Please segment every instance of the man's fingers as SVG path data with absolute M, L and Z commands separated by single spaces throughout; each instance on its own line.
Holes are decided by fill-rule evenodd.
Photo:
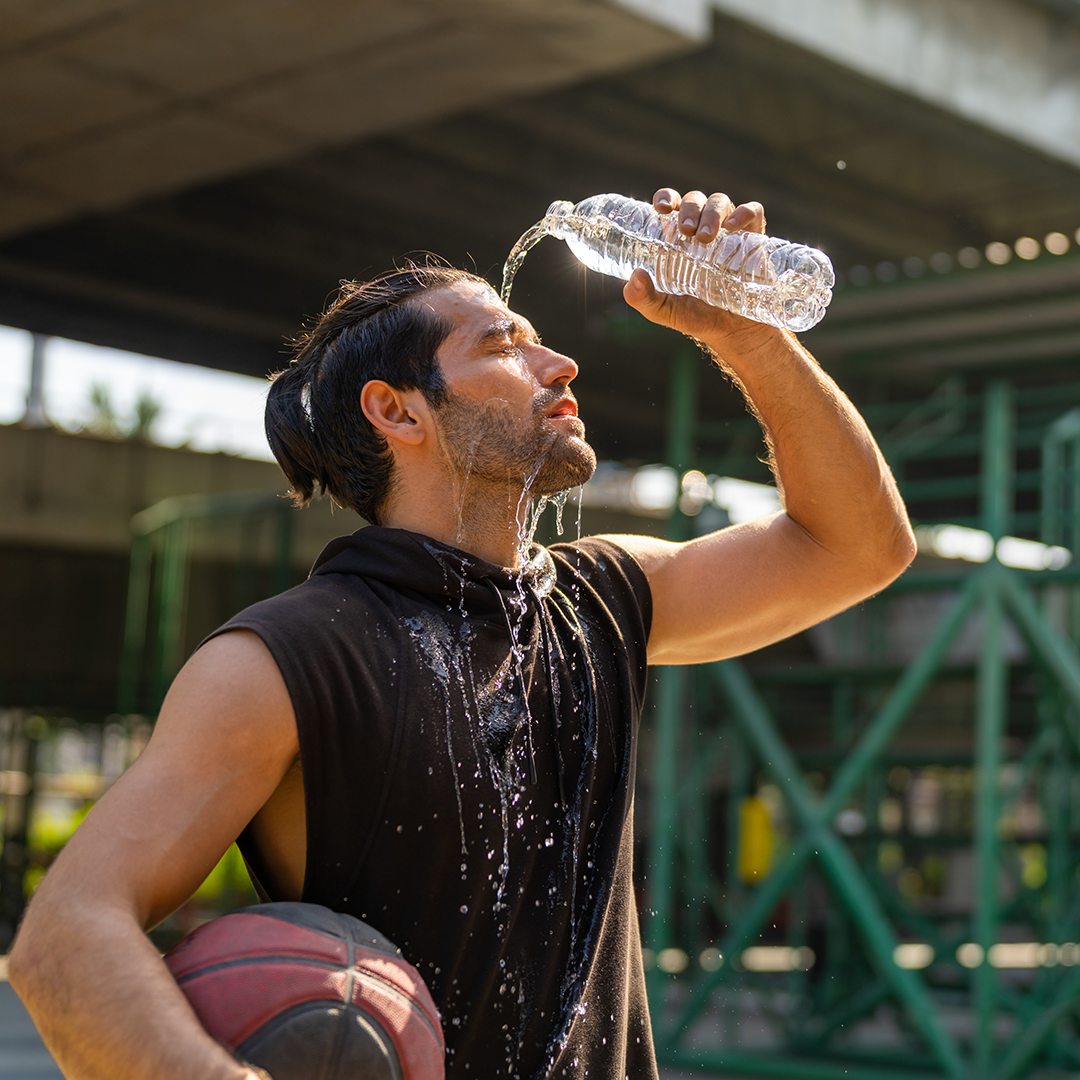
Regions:
M 695 190 L 687 193 L 682 197 L 679 209 L 679 230 L 685 236 L 693 236 L 697 231 L 702 212 L 708 199 L 703 192 Z
M 660 213 L 666 213 L 679 208 L 681 200 L 680 194 L 669 186 L 656 190 L 652 200 L 654 208 Z
M 764 233 L 766 226 L 764 207 L 758 202 L 749 202 L 740 205 L 732 210 L 723 222 L 723 228 L 729 231 L 747 231 Z
M 736 207 L 728 195 L 719 192 L 708 196 L 697 190 L 681 195 L 673 188 L 665 187 L 657 190 L 653 197 L 653 206 L 660 213 L 678 212 L 679 232 L 685 237 L 707 243 L 714 239 L 722 229 L 729 231 L 746 231 L 764 233 L 766 228 L 764 209 L 760 203 L 755 201 L 744 203 Z
M 714 193 L 708 197 L 701 213 L 697 229 L 696 237 L 699 241 L 706 242 L 716 237 L 720 230 L 722 222 L 730 216 L 734 208 L 733 201 L 724 193 Z

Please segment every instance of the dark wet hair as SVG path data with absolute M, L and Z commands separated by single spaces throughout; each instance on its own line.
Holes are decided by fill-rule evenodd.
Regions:
M 273 376 L 266 403 L 265 422 L 267 438 L 299 504 L 307 504 L 315 495 L 327 494 L 376 525 L 393 486 L 393 456 L 385 437 L 368 420 L 360 406 L 362 389 L 369 380 L 382 380 L 398 390 L 419 389 L 434 407 L 446 400 L 447 391 L 435 353 L 454 327 L 425 306 L 410 302 L 423 292 L 467 281 L 488 284 L 476 275 L 437 263 L 395 270 L 368 282 L 342 282 L 337 296 L 311 331 L 298 340 L 296 355 L 289 367 Z

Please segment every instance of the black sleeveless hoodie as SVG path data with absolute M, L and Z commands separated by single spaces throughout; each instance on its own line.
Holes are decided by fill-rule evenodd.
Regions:
M 534 550 L 525 571 L 515 574 L 412 532 L 370 526 L 327 546 L 306 583 L 244 611 L 216 632 L 250 628 L 265 642 L 282 673 L 297 716 L 307 815 L 307 858 L 303 900 L 355 915 L 389 936 L 424 976 L 443 1015 L 449 1078 L 648 1080 L 656 1076 L 632 883 L 632 803 L 637 731 L 645 685 L 651 599 L 644 573 L 623 549 L 599 538 Z M 257 872 L 259 854 L 241 837 L 245 857 Z

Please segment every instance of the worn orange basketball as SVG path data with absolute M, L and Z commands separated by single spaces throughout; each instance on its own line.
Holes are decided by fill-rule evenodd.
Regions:
M 385 937 L 359 920 L 315 904 L 275 903 L 241 909 L 199 927 L 168 952 L 164 959 L 207 1031 L 244 1061 L 267 1070 L 275 1080 L 345 1080 L 362 1076 L 368 1080 L 443 1080 L 445 1047 L 438 1011 L 420 975 Z

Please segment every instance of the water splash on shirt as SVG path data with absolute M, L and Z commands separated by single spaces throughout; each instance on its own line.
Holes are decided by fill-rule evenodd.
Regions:
M 447 624 L 422 611 L 419 615 L 405 619 L 404 624 L 426 658 L 430 669 L 435 675 L 443 689 L 445 702 L 445 732 L 448 756 L 451 768 L 458 810 L 462 855 L 468 854 L 461 789 L 452 735 L 452 707 L 450 691 L 450 674 L 452 669 L 463 687 L 465 683 L 458 656 L 453 647 Z

